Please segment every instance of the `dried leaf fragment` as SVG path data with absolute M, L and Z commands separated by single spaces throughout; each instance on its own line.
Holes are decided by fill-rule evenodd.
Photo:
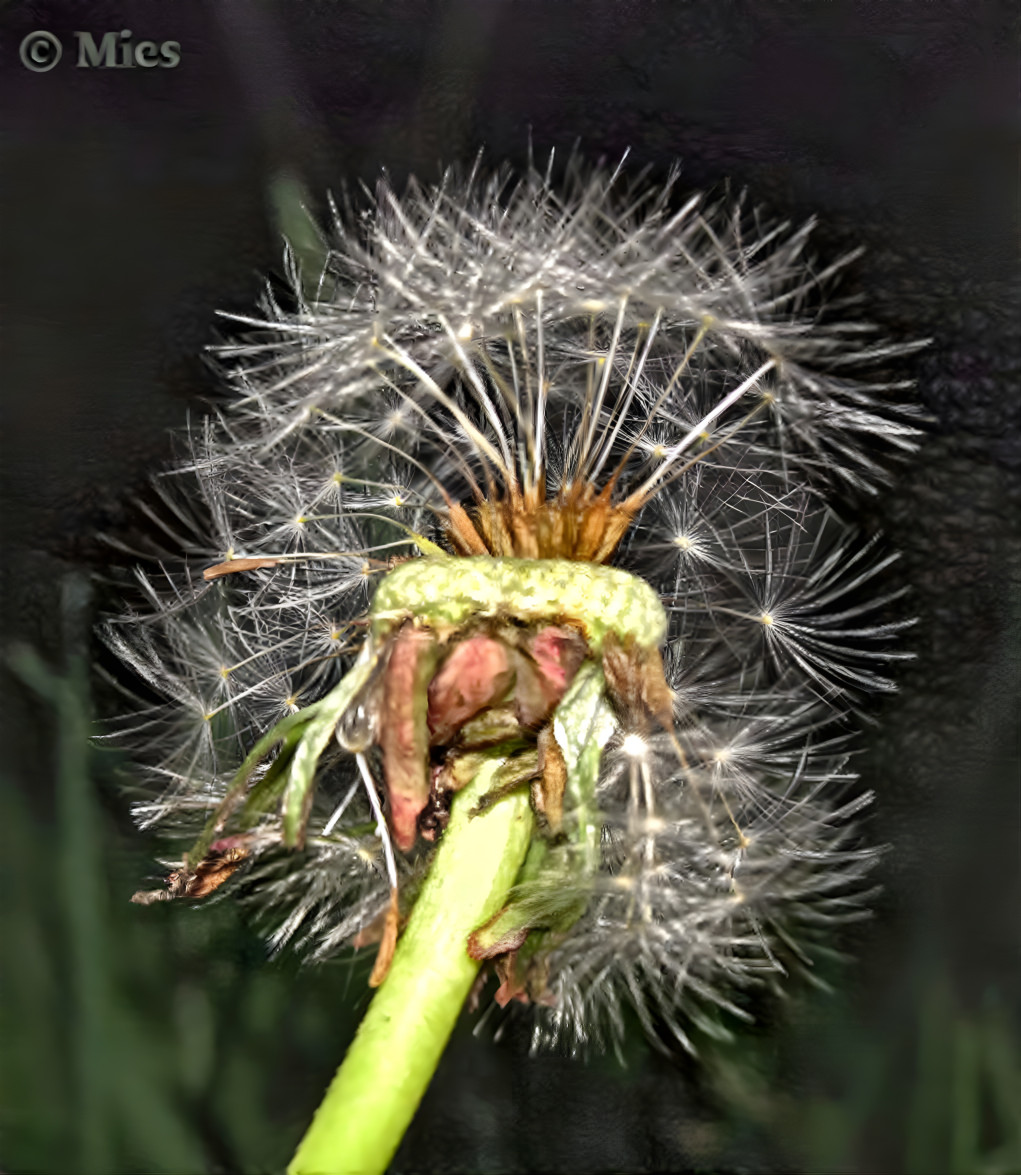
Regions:
M 210 581 L 234 573 L 273 567 L 280 565 L 281 559 L 269 557 L 246 557 L 244 558 L 234 558 L 207 568 L 203 572 L 203 580 Z

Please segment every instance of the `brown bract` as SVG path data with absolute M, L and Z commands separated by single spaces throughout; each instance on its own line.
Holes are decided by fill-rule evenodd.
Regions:
M 431 744 L 448 745 L 459 729 L 469 720 L 507 691 L 516 676 L 510 665 L 506 646 L 496 639 L 480 634 L 468 638 L 457 644 L 428 686 L 428 722 Z
M 384 772 L 390 810 L 390 821 L 395 843 L 405 852 L 412 847 L 417 836 L 417 819 L 427 804 L 430 787 L 428 767 L 428 687 L 435 669 L 438 653 L 438 640 L 429 629 L 409 622 L 401 627 L 393 641 L 383 681 L 383 708 L 379 740 L 383 756 Z
M 470 512 L 457 502 L 448 506 L 447 533 L 457 555 L 486 555 L 537 559 L 554 558 L 603 563 L 611 556 L 631 524 L 644 499 L 634 496 L 614 504 L 612 480 L 599 491 L 587 480 L 580 480 L 562 488 L 554 498 L 547 500 L 543 483 L 521 490 L 512 483 L 503 496 L 477 500 Z
M 647 718 L 651 713 L 665 730 L 673 731 L 674 696 L 666 681 L 661 656 L 658 649 L 639 646 L 633 637 L 623 640 L 610 631 L 604 639 L 602 653 L 602 666 L 610 698 L 627 725 L 643 729 L 647 724 Z
M 411 850 L 420 831 L 431 841 L 443 827 L 451 793 L 461 789 L 477 768 L 477 753 L 500 744 L 520 754 L 532 748 L 531 766 L 506 787 L 525 785 L 536 776 L 534 750 L 537 739 L 569 687 L 589 648 L 578 630 L 565 626 L 530 627 L 490 620 L 480 627 L 441 635 L 410 620 L 393 635 L 383 678 L 379 743 L 382 753 L 391 831 L 400 850 Z M 546 753 L 550 774 L 549 802 L 542 807 L 552 826 L 558 829 L 564 783 L 556 774 L 557 757 Z

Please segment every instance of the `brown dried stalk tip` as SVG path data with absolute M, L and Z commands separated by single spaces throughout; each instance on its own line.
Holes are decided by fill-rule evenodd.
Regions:
M 241 835 L 214 842 L 204 858 L 192 869 L 185 863 L 168 875 L 165 887 L 157 890 L 136 892 L 131 899 L 133 903 L 146 905 L 181 898 L 202 899 L 223 885 L 251 854 L 250 837 Z
M 383 923 L 379 947 L 374 965 L 368 982 L 370 987 L 375 988 L 381 985 L 389 973 L 396 948 L 400 922 L 399 899 L 397 888 L 393 888 Z

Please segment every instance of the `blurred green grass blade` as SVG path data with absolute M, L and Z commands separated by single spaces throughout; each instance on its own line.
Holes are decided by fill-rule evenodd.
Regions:
M 89 771 L 90 718 L 87 707 L 88 686 L 84 664 L 75 657 L 68 677 L 63 681 L 60 707 L 58 790 L 62 873 L 70 952 L 79 1008 L 77 1020 L 78 1120 L 82 1172 L 109 1173 L 113 1157 L 108 1086 L 110 1026 L 109 1022 L 110 978 L 108 970 L 107 912 L 101 846 L 103 839 Z
M 114 1044 L 118 1061 L 118 1074 L 112 1092 L 116 1100 L 117 1121 L 126 1153 L 132 1164 L 149 1172 L 205 1172 L 209 1166 L 203 1147 L 186 1117 L 185 1105 L 176 1086 L 177 1071 L 167 1049 L 156 1047 L 151 1023 L 126 1011 L 116 1019 Z
M 967 1017 L 958 1017 L 953 1035 L 954 1064 L 952 1094 L 950 1165 L 951 1175 L 974 1175 L 980 1168 L 981 1099 L 979 1061 L 979 1042 L 975 1028 Z
M 917 1052 L 914 1081 L 908 1112 L 904 1169 L 907 1175 L 930 1175 L 944 1166 L 947 1160 L 949 1141 L 946 1135 L 947 1118 L 950 1112 L 949 1093 L 952 1077 L 952 1060 L 947 1029 L 953 1014 L 950 997 L 944 981 L 938 979 L 931 984 L 919 1013 Z
M 12 780 L 0 778 L 0 825 L 5 831 L 4 941 L 2 987 L 4 997 L 0 1005 L 0 1135 L 4 1139 L 5 1163 L 25 1170 L 54 1171 L 67 1151 L 67 1106 L 69 1093 L 61 986 L 52 944 L 55 907 L 48 889 L 49 858 L 28 805 Z
M 108 1084 L 110 1026 L 108 1022 L 109 992 L 108 951 L 100 820 L 93 793 L 89 760 L 91 727 L 87 671 L 80 657 L 71 655 L 66 675 L 55 674 L 33 650 L 22 649 L 12 659 L 12 666 L 34 690 L 55 705 L 57 726 L 56 739 L 57 856 L 62 913 L 66 938 L 71 1007 L 72 1128 L 77 1168 L 85 1175 L 106 1175 L 114 1166 Z
M 980 1030 L 980 1059 L 989 1095 L 991 1116 L 996 1132 L 992 1153 L 986 1156 L 983 1169 L 993 1175 L 1002 1175 L 1021 1170 L 1021 1057 L 1016 1026 L 1001 1004 L 995 1001 L 987 1007 L 982 1018 Z
M 308 189 L 298 175 L 285 167 L 275 172 L 269 182 L 267 195 L 273 221 L 286 241 L 293 256 L 305 295 L 310 298 L 316 297 L 329 250 L 310 211 L 311 201 Z

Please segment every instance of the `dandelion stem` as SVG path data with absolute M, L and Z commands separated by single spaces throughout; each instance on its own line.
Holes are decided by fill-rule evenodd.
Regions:
M 501 908 L 522 864 L 534 826 L 527 792 L 523 789 L 505 796 L 474 818 L 469 813 L 490 788 L 501 759 L 493 757 L 454 799 L 449 823 L 406 928 L 399 941 L 389 975 L 379 989 L 288 1170 L 288 1175 L 366 1175 L 385 1171 L 429 1083 L 480 966 L 466 953 L 467 936 Z

